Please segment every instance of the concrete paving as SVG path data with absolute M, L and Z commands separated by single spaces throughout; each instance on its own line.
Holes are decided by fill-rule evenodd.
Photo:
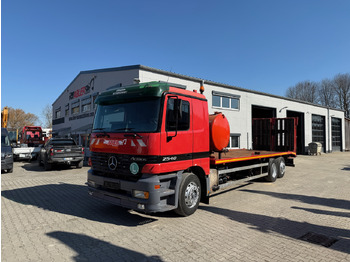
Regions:
M 16 162 L 13 173 L 2 173 L 1 224 L 1 261 L 169 261 L 327 261 L 350 261 L 350 152 L 326 154 L 319 156 L 297 156 L 296 167 L 288 167 L 285 177 L 273 183 L 257 182 L 245 184 L 211 198 L 210 205 L 201 204 L 196 213 L 189 217 L 183 218 L 171 213 L 147 215 L 124 209 L 90 198 L 85 187 L 87 167 L 80 169 L 70 168 L 56 169 L 47 173 L 36 163 Z M 305 235 L 310 236 L 310 241 L 323 242 L 319 245 L 301 239 Z

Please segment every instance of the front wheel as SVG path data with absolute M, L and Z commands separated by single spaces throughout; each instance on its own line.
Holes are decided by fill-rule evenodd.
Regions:
M 197 209 L 199 205 L 201 194 L 201 187 L 200 182 L 198 177 L 192 173 L 184 173 L 183 175 L 179 193 L 178 206 L 176 210 L 175 211 L 176 213 L 182 216 L 188 216 L 194 213 Z

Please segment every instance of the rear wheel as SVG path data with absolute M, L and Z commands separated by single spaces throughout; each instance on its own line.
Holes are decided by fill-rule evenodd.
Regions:
M 269 161 L 268 172 L 268 176 L 264 179 L 268 182 L 275 182 L 277 177 L 277 167 L 276 160 L 274 159 L 270 159 Z
M 48 163 L 47 158 L 45 158 L 44 163 L 44 167 L 45 171 L 50 171 L 52 168 L 52 164 Z
M 200 182 L 198 177 L 192 173 L 184 173 L 182 179 L 182 181 L 180 187 L 178 203 L 178 208 L 174 211 L 178 214 L 182 216 L 188 216 L 194 213 L 197 209 L 199 205 L 201 194 L 201 189 Z
M 83 166 L 83 160 L 81 160 L 81 161 L 77 163 L 76 167 L 78 168 L 82 168 Z
M 277 170 L 277 178 L 281 178 L 285 175 L 286 167 L 285 161 L 283 157 L 281 157 L 276 160 Z

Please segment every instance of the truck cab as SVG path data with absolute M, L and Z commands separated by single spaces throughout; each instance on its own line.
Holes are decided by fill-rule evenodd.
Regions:
M 182 86 L 158 82 L 152 82 L 108 90 L 96 99 L 97 106 L 90 146 L 91 156 L 91 168 L 88 173 L 88 184 L 91 195 L 125 207 L 150 212 L 164 211 L 178 208 L 178 195 L 183 174 L 195 168 L 203 180 L 209 172 L 209 143 L 208 110 L 206 98 L 201 94 L 187 90 Z M 198 206 L 201 195 L 200 182 L 196 180 L 197 184 L 192 184 L 191 197 L 197 198 L 194 205 Z

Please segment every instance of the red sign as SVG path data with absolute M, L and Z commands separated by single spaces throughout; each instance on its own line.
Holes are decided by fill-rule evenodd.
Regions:
M 86 88 L 85 86 L 75 91 L 74 92 L 74 96 L 72 97 L 77 98 L 85 94 Z

